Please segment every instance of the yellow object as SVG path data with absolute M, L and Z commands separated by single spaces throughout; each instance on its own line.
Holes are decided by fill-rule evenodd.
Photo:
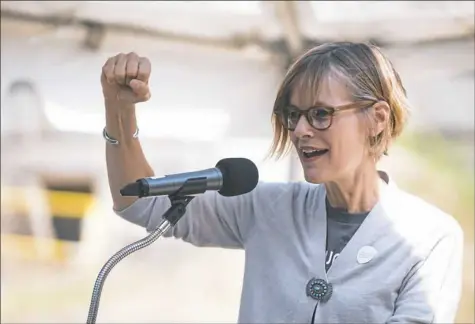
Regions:
M 28 188 L 22 187 L 2 187 L 2 213 L 7 219 L 5 220 L 7 233 L 3 232 L 1 236 L 2 252 L 2 257 L 11 258 L 17 258 L 29 260 L 56 261 L 66 261 L 70 257 L 80 240 L 83 221 L 95 200 L 94 195 L 86 189 L 71 188 L 66 180 L 63 185 L 47 188 L 40 192 L 44 195 L 49 213 L 49 220 L 53 229 L 54 237 L 50 238 L 33 236 L 31 231 L 25 231 L 33 225 L 29 217 L 33 207 L 28 196 Z M 9 227 L 7 223 L 11 221 L 14 226 Z
M 55 217 L 70 218 L 84 218 L 87 211 L 94 202 L 94 197 L 89 193 L 74 192 L 62 191 L 56 191 L 52 190 L 47 192 L 47 197 L 51 214 Z

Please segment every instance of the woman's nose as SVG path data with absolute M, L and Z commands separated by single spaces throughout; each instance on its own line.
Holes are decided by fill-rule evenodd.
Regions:
M 312 137 L 314 129 L 313 128 L 309 123 L 307 119 L 304 115 L 301 115 L 297 123 L 296 127 L 294 131 L 294 135 L 299 138 L 310 137 Z

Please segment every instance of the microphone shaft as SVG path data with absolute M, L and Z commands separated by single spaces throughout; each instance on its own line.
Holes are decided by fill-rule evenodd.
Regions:
M 99 306 L 100 298 L 103 286 L 108 275 L 115 266 L 123 259 L 132 253 L 133 253 L 148 246 L 154 242 L 176 224 L 181 217 L 185 214 L 187 205 L 195 197 L 185 196 L 184 197 L 170 198 L 172 204 L 170 208 L 164 213 L 162 222 L 149 235 L 142 239 L 130 244 L 123 248 L 111 257 L 102 268 L 97 278 L 94 286 L 86 324 L 95 324 L 96 322 Z
M 105 280 L 112 269 L 124 258 L 134 252 L 146 247 L 151 244 L 169 230 L 172 225 L 167 219 L 164 219 L 158 227 L 146 237 L 123 248 L 110 258 L 103 267 L 98 275 L 94 286 L 86 324 L 92 324 L 96 323 L 101 293 Z

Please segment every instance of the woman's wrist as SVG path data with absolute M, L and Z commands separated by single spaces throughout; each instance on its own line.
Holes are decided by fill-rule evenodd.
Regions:
M 126 103 L 122 101 L 118 100 L 104 98 L 104 101 L 106 113 L 121 114 L 125 113 L 126 114 L 135 111 L 135 104 L 133 103 Z
M 135 138 L 133 136 L 137 131 L 137 122 L 135 112 L 135 105 L 131 104 L 125 105 L 121 103 L 107 101 L 105 102 L 106 120 L 106 124 L 105 128 L 108 136 L 120 142 L 129 141 Z

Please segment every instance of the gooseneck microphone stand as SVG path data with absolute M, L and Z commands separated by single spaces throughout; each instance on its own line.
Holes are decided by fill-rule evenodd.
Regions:
M 105 280 L 110 272 L 114 267 L 118 263 L 127 256 L 137 251 L 150 245 L 165 233 L 178 222 L 181 217 L 185 214 L 187 205 L 195 196 L 186 196 L 187 193 L 202 193 L 206 191 L 206 178 L 189 179 L 175 194 L 168 196 L 171 202 L 171 206 L 163 215 L 163 221 L 149 235 L 142 239 L 128 245 L 123 248 L 111 257 L 104 265 L 98 275 L 94 286 L 87 320 L 87 324 L 95 324 L 98 312 L 100 298 Z

